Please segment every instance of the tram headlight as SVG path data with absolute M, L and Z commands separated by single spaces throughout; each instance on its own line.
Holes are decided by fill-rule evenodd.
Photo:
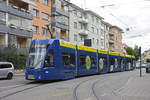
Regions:
M 46 74 L 50 73 L 48 72 L 50 71 L 45 71 Z

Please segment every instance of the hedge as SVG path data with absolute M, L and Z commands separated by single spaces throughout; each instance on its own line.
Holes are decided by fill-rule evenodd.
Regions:
M 17 54 L 17 49 L 14 47 L 9 47 L 5 48 L 7 47 L 3 48 L 0 47 L 0 62 L 12 62 L 16 70 L 17 69 L 25 69 L 26 61 L 26 54 Z

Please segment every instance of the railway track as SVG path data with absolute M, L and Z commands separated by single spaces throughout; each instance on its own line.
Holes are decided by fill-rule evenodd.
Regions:
M 30 90 L 34 88 L 35 88 L 45 85 L 45 83 L 40 83 L 40 84 L 36 82 L 31 82 L 29 83 L 28 83 L 16 86 L 5 90 L 0 92 L 0 100 L 4 99 L 11 96 L 25 91 Z

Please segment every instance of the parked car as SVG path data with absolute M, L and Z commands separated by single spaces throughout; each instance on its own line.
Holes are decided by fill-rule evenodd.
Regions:
M 150 73 L 150 64 L 147 64 L 146 73 Z
M 14 71 L 14 67 L 12 63 L 8 62 L 0 62 L 0 78 L 4 78 L 11 79 L 13 78 Z

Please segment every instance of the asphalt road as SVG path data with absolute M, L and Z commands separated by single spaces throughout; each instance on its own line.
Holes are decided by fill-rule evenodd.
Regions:
M 50 81 L 42 82 L 28 81 L 24 79 L 24 76 L 18 76 L 13 78 L 15 79 L 11 80 L 0 80 L 0 100 L 135 100 L 150 100 L 150 97 L 146 97 L 142 96 L 145 98 L 140 97 L 140 94 L 137 95 L 136 93 L 132 95 L 130 95 L 134 92 L 131 87 L 135 87 L 134 89 L 136 89 L 136 84 L 130 84 L 133 83 L 135 78 L 137 78 L 139 71 L 136 70 L 134 71 L 120 72 L 116 73 L 112 73 L 101 75 L 97 75 L 82 77 L 74 79 L 62 81 Z M 123 88 L 128 87 L 127 90 Z

